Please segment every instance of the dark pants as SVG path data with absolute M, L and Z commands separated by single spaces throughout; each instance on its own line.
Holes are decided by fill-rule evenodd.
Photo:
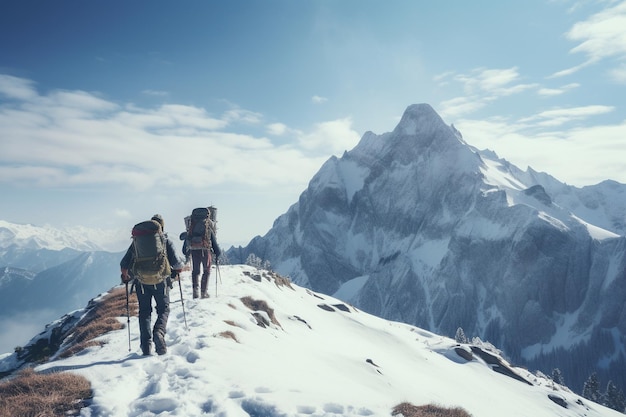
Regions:
M 139 320 L 140 338 L 142 351 L 149 350 L 150 343 L 153 339 L 157 353 L 164 353 L 166 348 L 164 340 L 169 313 L 169 287 L 164 282 L 154 285 L 145 285 L 138 283 L 136 287 L 137 298 L 139 305 L 139 312 L 138 316 Z M 156 303 L 156 308 L 157 318 L 153 328 L 151 328 L 152 301 L 153 297 Z
M 211 255 L 209 250 L 203 249 L 198 249 L 196 250 L 191 250 L 192 264 L 192 284 L 194 291 L 194 293 L 197 292 L 198 286 L 198 279 L 200 275 L 200 270 L 202 266 L 202 276 L 200 286 L 202 294 L 206 293 L 211 264 Z

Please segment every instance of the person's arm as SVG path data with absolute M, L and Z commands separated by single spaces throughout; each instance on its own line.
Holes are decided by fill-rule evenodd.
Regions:
M 174 244 L 170 239 L 166 239 L 166 245 L 168 260 L 170 264 L 172 270 L 178 272 L 182 271 L 184 264 L 184 262 L 177 256 Z
M 131 279 L 131 277 L 127 271 L 131 268 L 134 256 L 133 245 L 132 243 L 128 248 L 126 253 L 120 262 L 121 276 L 122 282 L 125 283 L 129 282 Z
M 215 254 L 218 259 L 221 255 L 221 250 L 218 244 L 217 243 L 215 236 L 213 232 L 212 231 L 210 237 L 211 239 L 211 243 L 214 255 Z

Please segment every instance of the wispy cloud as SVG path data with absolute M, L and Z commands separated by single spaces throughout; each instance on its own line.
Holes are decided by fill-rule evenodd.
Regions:
M 356 145 L 361 137 L 352 128 L 352 120 L 348 118 L 316 124 L 314 131 L 302 135 L 299 139 L 300 146 L 305 149 L 317 152 L 321 155 L 326 154 L 336 154 L 350 149 Z
M 285 124 L 281 123 L 273 123 L 266 126 L 268 134 L 272 135 L 273 136 L 281 136 L 286 134 L 289 130 L 287 126 Z
M 36 98 L 37 94 L 34 89 L 34 81 L 3 74 L 0 74 L 0 96 L 4 96 L 9 99 L 28 100 Z
M 565 35 L 569 40 L 579 43 L 570 52 L 575 54 L 580 53 L 587 57 L 586 61 L 578 65 L 556 72 L 553 77 L 565 76 L 576 72 L 585 67 L 606 59 L 611 58 L 623 59 L 626 58 L 626 0 L 617 4 L 591 16 L 586 20 L 576 23 L 572 27 Z
M 580 186 L 593 184 L 609 178 L 616 178 L 616 172 L 626 171 L 626 162 L 622 157 L 623 139 L 626 135 L 626 123 L 597 126 L 579 124 L 567 126 L 568 122 L 577 121 L 606 114 L 615 110 L 609 106 L 585 106 L 579 107 L 554 109 L 514 120 L 507 118 L 493 118 L 482 120 L 463 119 L 455 122 L 455 126 L 462 132 L 468 143 L 480 149 L 497 149 L 499 156 L 522 168 L 529 166 L 536 170 L 546 172 L 561 180 L 567 179 L 573 185 Z M 580 169 L 592 165 L 594 169 Z M 603 161 L 600 165 L 591 161 Z
M 565 85 L 558 88 L 540 88 L 537 92 L 538 95 L 546 97 L 549 97 L 561 95 L 573 89 L 580 87 L 580 84 L 576 83 L 572 83 Z
M 449 72 L 436 76 L 435 80 L 441 85 L 451 82 L 461 83 L 465 96 L 443 101 L 440 105 L 440 113 L 445 117 L 456 117 L 474 112 L 482 108 L 488 104 L 500 98 L 517 94 L 530 90 L 539 88 L 537 83 L 522 83 L 517 67 L 502 69 L 477 68 L 466 74 L 461 74 Z
M 316 95 L 314 95 L 311 99 L 313 103 L 318 104 L 320 104 L 328 101 L 328 99 L 327 98 Z
M 611 106 L 595 105 L 594 105 L 580 107 L 554 109 L 540 112 L 533 116 L 520 119 L 520 123 L 537 123 L 543 126 L 559 126 L 575 120 L 582 120 L 594 116 L 605 114 L 613 111 L 615 109 Z
M 178 104 L 167 104 L 153 109 L 113 103 L 95 94 L 82 91 L 52 91 L 46 94 L 39 94 L 33 81 L 0 74 L 0 135 L 3 139 L 0 161 L 0 182 L 39 186 L 116 185 L 146 190 L 155 185 L 170 187 L 187 186 L 203 187 L 227 182 L 249 185 L 305 184 L 328 156 L 335 151 L 340 152 L 357 144 L 359 137 L 346 119 L 318 124 L 311 132 L 300 132 L 278 123 L 268 126 L 274 132 L 294 136 L 289 142 L 278 145 L 265 137 L 242 132 L 252 127 L 263 130 L 263 114 L 232 106 L 216 117 L 203 108 Z
M 609 76 L 616 82 L 620 84 L 626 84 L 626 64 L 625 64 L 620 65 L 620 66 L 609 71 Z
M 142 91 L 142 94 L 150 96 L 165 97 L 169 95 L 169 93 L 165 91 L 155 90 L 148 89 Z

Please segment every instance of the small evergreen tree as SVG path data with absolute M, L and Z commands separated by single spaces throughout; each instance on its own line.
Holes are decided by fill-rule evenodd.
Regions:
M 456 332 L 455 337 L 455 341 L 458 343 L 464 344 L 468 343 L 468 340 L 462 328 L 460 327 L 459 327 Z
M 263 263 L 262 259 L 257 256 L 253 253 L 252 253 L 247 257 L 246 261 L 246 265 L 252 266 L 261 269 Z
M 564 385 L 565 385 L 563 376 L 559 368 L 554 368 L 552 372 L 552 380 L 555 384 Z
M 601 394 L 599 388 L 599 382 L 596 374 L 594 371 L 588 378 L 583 387 L 583 397 L 589 400 L 599 403 L 601 402 Z
M 622 391 L 610 380 L 607 385 L 605 396 L 605 405 L 610 408 L 623 413 L 626 409 L 626 400 Z

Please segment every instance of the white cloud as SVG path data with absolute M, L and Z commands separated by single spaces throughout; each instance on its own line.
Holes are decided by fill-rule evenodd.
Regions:
M 24 79 L 4 74 L 0 74 L 0 96 L 4 95 L 10 99 L 28 100 L 37 96 L 37 95 L 34 89 L 34 81 Z
M 577 88 L 581 85 L 577 83 L 571 83 L 558 88 L 541 88 L 536 92 L 541 96 L 548 97 L 561 95 L 573 89 Z
M 129 211 L 125 209 L 116 209 L 114 214 L 117 217 L 125 219 L 131 218 L 131 215 Z
M 621 66 L 613 69 L 609 71 L 609 76 L 616 82 L 620 84 L 626 84 L 626 64 L 622 64 Z
M 230 123 L 236 123 L 257 124 L 261 122 L 263 118 L 260 113 L 254 112 L 239 108 L 233 108 L 233 109 L 226 111 L 223 117 L 226 120 Z
M 455 80 L 463 84 L 466 93 L 470 94 L 478 92 L 485 92 L 496 93 L 505 89 L 511 89 L 510 84 L 519 79 L 519 74 L 516 67 L 505 69 L 491 69 L 479 68 L 475 69 L 469 74 L 459 74 L 454 76 Z
M 590 117 L 611 112 L 615 109 L 611 106 L 593 105 L 587 106 L 569 108 L 561 108 L 544 111 L 530 117 L 524 118 L 519 121 L 523 123 L 536 122 L 541 126 L 558 126 L 576 120 L 581 120 Z
M 576 23 L 565 35 L 571 40 L 581 42 L 575 47 L 570 51 L 574 53 L 581 52 L 585 54 L 592 60 L 598 60 L 613 56 L 623 57 L 626 53 L 626 2 L 621 2 L 620 4 L 602 11 L 592 16 L 586 21 Z
M 531 84 L 519 82 L 521 78 L 519 73 L 516 67 L 504 69 L 495 69 L 477 68 L 473 70 L 468 74 L 459 74 L 451 72 L 444 73 L 437 76 L 435 78 L 439 85 L 447 85 L 450 80 L 461 84 L 466 95 L 441 102 L 439 107 L 442 117 L 456 117 L 474 112 L 484 107 L 489 103 L 497 100 L 501 98 L 521 93 L 530 90 L 539 88 L 538 84 L 531 83 Z
M 299 143 L 304 149 L 317 152 L 327 155 L 334 154 L 340 154 L 347 150 L 352 149 L 358 142 L 360 138 L 357 132 L 352 129 L 352 120 L 348 118 L 315 124 L 315 131 L 302 135 L 299 139 Z
M 474 112 L 484 107 L 488 102 L 488 100 L 475 97 L 472 98 L 468 97 L 458 97 L 453 99 L 444 101 L 445 102 L 440 103 L 439 110 L 440 115 L 444 118 L 456 118 L 462 115 Z
M 142 94 L 151 96 L 164 97 L 169 95 L 169 93 L 165 91 L 163 91 L 147 89 L 142 91 Z
M 626 161 L 622 158 L 623 140 L 626 135 L 626 123 L 612 125 L 591 127 L 575 127 L 567 129 L 551 130 L 546 129 L 550 124 L 561 125 L 568 121 L 603 114 L 612 110 L 608 106 L 588 106 L 579 108 L 559 109 L 544 112 L 516 121 L 505 119 L 474 120 L 468 119 L 455 121 L 455 125 L 461 132 L 468 143 L 478 148 L 495 150 L 499 156 L 522 168 L 529 166 L 536 170 L 546 172 L 561 180 L 576 186 L 594 184 L 609 178 L 618 178 L 617 173 L 626 172 Z M 590 161 L 602 161 L 602 164 L 593 164 L 593 169 L 580 169 L 590 166 Z
M 579 65 L 559 71 L 553 74 L 552 77 L 558 77 L 572 74 L 587 66 L 608 58 L 615 58 L 622 59 L 626 57 L 626 1 L 623 1 L 618 4 L 593 15 L 586 20 L 575 23 L 572 28 L 564 35 L 569 39 L 579 44 L 570 50 L 571 53 L 583 53 L 587 58 L 585 62 Z
M 281 123 L 273 123 L 266 126 L 267 128 L 268 134 L 275 136 L 281 136 L 285 134 L 288 130 L 288 128 L 285 124 Z
M 566 91 L 562 89 L 561 89 L 542 88 L 538 90 L 538 94 L 541 96 L 555 96 L 563 94 Z
M 180 186 L 203 187 L 224 183 L 250 185 L 305 184 L 329 155 L 336 151 L 352 148 L 359 139 L 349 119 L 320 123 L 309 133 L 298 132 L 279 122 L 266 126 L 272 132 L 293 135 L 292 141 L 279 146 L 264 137 L 230 132 L 237 123 L 256 127 L 264 119 L 261 114 L 239 108 L 232 108 L 215 118 L 202 108 L 169 103 L 156 108 L 143 108 L 132 105 L 118 105 L 93 94 L 81 91 L 53 91 L 45 95 L 38 94 L 31 81 L 5 76 L 0 81 L 0 91 L 13 100 L 0 106 L 0 135 L 3 139 L 0 161 L 0 182 L 39 186 L 59 186 L 112 185 L 144 190 L 156 185 L 176 188 Z
M 315 95 L 311 99 L 313 103 L 320 104 L 325 102 L 329 100 L 327 98 Z

